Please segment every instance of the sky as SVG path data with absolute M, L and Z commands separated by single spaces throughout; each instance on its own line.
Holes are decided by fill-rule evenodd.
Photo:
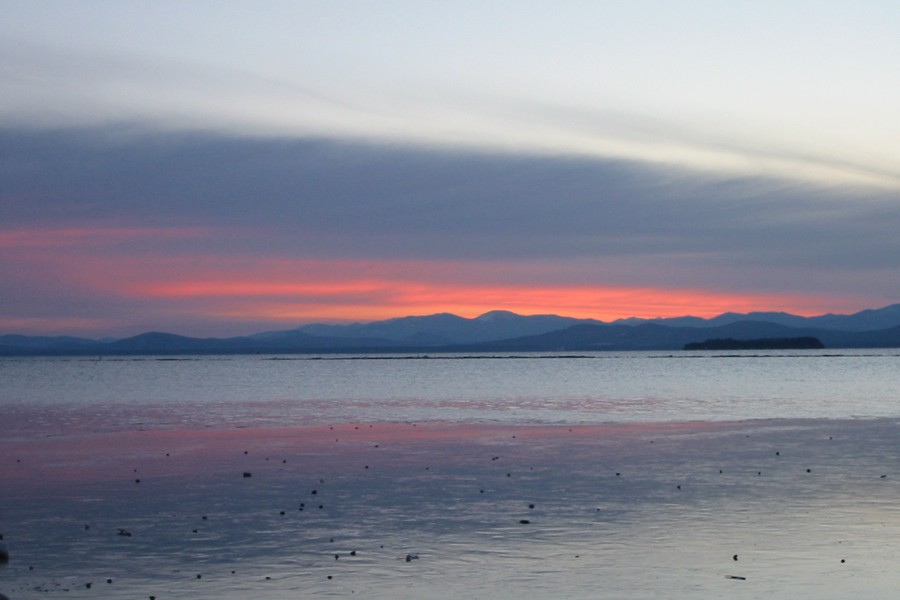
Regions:
M 900 4 L 886 1 L 618 2 L 456 1 L 100 1 L 0 1 L 0 333 L 118 337 L 153 330 L 216 338 L 318 322 L 364 321 L 447 312 L 470 318 L 495 309 L 611 320 L 774 310 L 806 315 L 853 312 L 900 302 L 900 78 Z

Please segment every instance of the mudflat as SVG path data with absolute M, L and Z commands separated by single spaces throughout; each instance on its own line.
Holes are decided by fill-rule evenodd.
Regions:
M 0 528 L 10 561 L 0 567 L 0 591 L 13 599 L 53 593 L 73 598 L 245 598 L 290 598 L 309 594 L 379 598 L 494 598 L 797 597 L 881 597 L 900 587 L 896 566 L 900 551 L 900 427 L 894 419 L 863 419 L 565 425 L 514 425 L 474 423 L 349 423 L 312 427 L 133 431 L 0 440 Z

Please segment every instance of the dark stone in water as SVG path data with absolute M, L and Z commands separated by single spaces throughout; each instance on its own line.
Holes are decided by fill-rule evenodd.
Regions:
M 243 475 L 244 478 L 248 478 L 252 477 L 252 473 L 248 472 L 244 472 Z

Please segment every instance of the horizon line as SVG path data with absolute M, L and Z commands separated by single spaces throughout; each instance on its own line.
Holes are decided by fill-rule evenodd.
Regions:
M 281 329 L 267 329 L 245 334 L 220 337 L 212 336 L 194 336 L 151 328 L 131 335 L 90 337 L 71 334 L 35 334 L 8 332 L 4 333 L 0 332 L 0 337 L 13 336 L 36 338 L 48 338 L 69 337 L 94 341 L 118 341 L 150 334 L 161 334 L 196 339 L 216 339 L 220 340 L 250 337 L 261 334 L 297 330 L 316 325 L 337 326 L 367 325 L 414 318 L 425 318 L 441 316 L 449 316 L 468 321 L 476 321 L 490 315 L 500 313 L 522 318 L 543 317 L 555 317 L 585 322 L 591 321 L 605 325 L 613 325 L 618 323 L 640 321 L 644 322 L 667 321 L 694 319 L 708 322 L 728 315 L 745 316 L 760 314 L 776 314 L 805 319 L 833 316 L 838 317 L 847 317 L 870 311 L 878 311 L 900 306 L 900 303 L 892 303 L 876 308 L 868 308 L 848 313 L 829 312 L 812 315 L 802 315 L 781 310 L 772 310 L 743 312 L 727 311 L 711 317 L 701 317 L 689 314 L 670 317 L 649 317 L 629 316 L 606 321 L 589 317 L 575 317 L 554 313 L 544 313 L 524 314 L 504 309 L 493 309 L 472 317 L 466 317 L 447 311 L 427 314 L 412 314 L 384 319 L 376 319 L 367 321 L 359 320 L 340 320 L 312 321 Z

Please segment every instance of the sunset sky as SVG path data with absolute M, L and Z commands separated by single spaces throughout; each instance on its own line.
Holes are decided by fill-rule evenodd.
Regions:
M 445 312 L 471 317 L 495 309 L 604 319 L 777 310 L 807 315 L 878 308 L 900 300 L 900 3 L 877 1 L 494 1 L 98 1 L 0 1 L 0 332 L 104 337 L 154 330 L 201 336 L 237 335 L 327 321 L 370 320 Z

